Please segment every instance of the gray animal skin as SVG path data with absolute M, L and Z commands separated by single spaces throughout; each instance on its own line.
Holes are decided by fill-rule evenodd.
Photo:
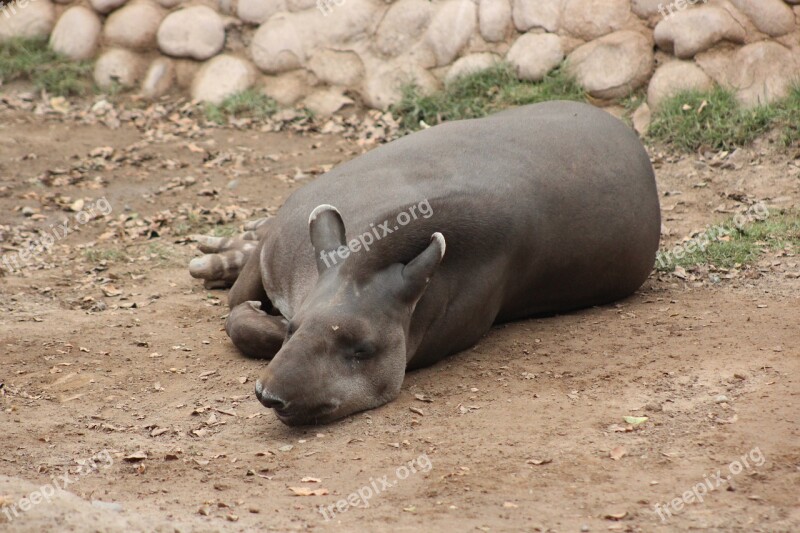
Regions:
M 258 399 L 288 425 L 323 423 L 389 402 L 399 394 L 406 369 L 424 367 L 475 344 L 493 324 L 537 315 L 557 313 L 615 301 L 633 293 L 650 274 L 659 242 L 660 211 L 653 169 L 638 136 L 618 119 L 589 105 L 558 101 L 516 108 L 481 119 L 450 122 L 404 137 L 341 165 L 292 194 L 275 216 L 242 239 L 201 239 L 201 249 L 209 254 L 191 261 L 190 273 L 216 285 L 236 280 L 229 295 L 231 311 L 225 328 L 235 345 L 249 357 L 273 358 L 255 387 Z

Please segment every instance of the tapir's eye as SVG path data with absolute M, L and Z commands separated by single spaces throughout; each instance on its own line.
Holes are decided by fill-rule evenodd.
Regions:
M 287 339 L 291 337 L 295 332 L 297 328 L 296 329 L 296 325 L 293 323 L 289 323 L 287 328 L 286 337 Z
M 354 359 L 365 360 L 363 359 L 368 359 L 374 356 L 375 352 L 372 346 L 368 344 L 358 344 L 352 347 L 352 351 L 350 357 Z

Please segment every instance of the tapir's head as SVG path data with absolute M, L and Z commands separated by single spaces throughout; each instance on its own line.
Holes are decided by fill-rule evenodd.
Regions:
M 310 234 L 319 273 L 317 284 L 289 322 L 286 338 L 282 347 L 268 366 L 265 375 L 256 383 L 256 395 L 265 406 L 274 409 L 280 420 L 289 425 L 325 423 L 353 413 L 379 406 L 395 398 L 399 393 L 404 377 L 407 358 L 407 340 L 412 314 L 445 253 L 445 239 L 439 232 L 433 235 L 427 247 L 405 260 L 375 268 L 363 267 L 375 261 L 356 261 L 356 254 L 380 253 L 380 250 L 357 250 L 356 240 L 351 240 L 348 248 L 342 217 L 334 207 L 324 204 L 314 210 L 309 219 Z

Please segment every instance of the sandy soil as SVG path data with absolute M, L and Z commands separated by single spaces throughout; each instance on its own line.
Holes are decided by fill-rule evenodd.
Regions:
M 203 290 L 184 267 L 196 253 L 185 237 L 194 223 L 219 222 L 232 227 L 275 210 L 289 193 L 319 172 L 365 149 L 342 136 L 215 129 L 156 136 L 125 122 L 117 129 L 5 110 L 0 115 L 0 246 L 9 254 L 29 232 L 69 218 L 74 229 L 28 267 L 0 278 L 0 437 L 0 530 L 11 531 L 293 531 L 674 531 L 800 531 L 800 327 L 800 261 L 794 249 L 768 253 L 755 269 L 721 273 L 719 282 L 700 272 L 685 276 L 655 275 L 633 296 L 617 304 L 549 318 L 523 321 L 495 328 L 475 348 L 407 376 L 400 398 L 387 406 L 322 427 L 287 428 L 257 402 L 251 389 L 264 364 L 238 356 L 224 332 L 225 292 Z M 663 207 L 665 242 L 671 244 L 760 200 L 775 208 L 800 206 L 800 159 L 765 142 L 735 153 L 682 156 L 653 149 Z M 103 197 L 114 210 L 81 225 L 76 218 Z M 53 482 L 63 486 L 65 473 L 71 482 L 63 493 L 32 504 Z M 647 416 L 648 421 L 632 427 L 624 416 Z

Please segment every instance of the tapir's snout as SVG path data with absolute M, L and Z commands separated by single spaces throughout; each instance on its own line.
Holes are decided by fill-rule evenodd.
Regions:
M 284 411 L 287 406 L 286 402 L 275 395 L 266 390 L 260 380 L 256 380 L 255 393 L 257 398 L 265 407 L 273 409 L 277 411 Z
M 338 402 L 328 402 L 306 406 L 304 402 L 287 400 L 279 394 L 275 394 L 263 380 L 257 380 L 255 388 L 255 394 L 258 400 L 266 407 L 274 410 L 280 421 L 290 426 L 325 423 L 339 417 L 331 415 L 339 408 Z

